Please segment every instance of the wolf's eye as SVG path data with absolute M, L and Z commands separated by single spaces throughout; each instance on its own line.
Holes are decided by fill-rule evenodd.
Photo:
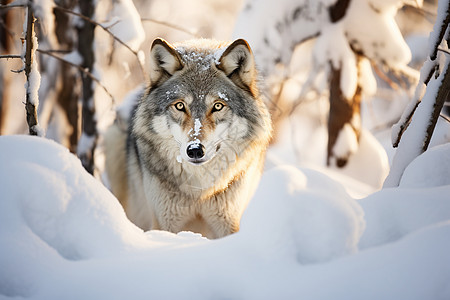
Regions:
M 180 111 L 185 112 L 185 106 L 183 102 L 178 102 L 174 105 L 175 107 L 178 111 Z
M 218 102 L 214 104 L 212 111 L 213 112 L 219 111 L 223 109 L 224 106 L 225 105 L 219 102 Z

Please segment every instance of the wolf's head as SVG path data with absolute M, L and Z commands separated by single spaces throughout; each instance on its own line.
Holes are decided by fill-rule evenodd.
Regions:
M 152 45 L 150 55 L 150 85 L 146 95 L 142 98 L 137 110 L 133 130 L 135 134 L 152 143 L 152 151 L 163 151 L 166 157 L 176 159 L 179 163 L 194 166 L 207 164 L 219 157 L 226 165 L 236 160 L 246 149 L 255 143 L 268 143 L 271 129 L 269 115 L 259 95 L 257 84 L 257 73 L 252 52 L 247 42 L 241 39 L 229 43 L 206 40 L 195 40 L 173 46 L 162 39 L 156 39 Z

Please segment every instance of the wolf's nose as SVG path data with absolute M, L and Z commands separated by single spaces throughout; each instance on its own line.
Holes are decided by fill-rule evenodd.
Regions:
M 194 159 L 198 159 L 203 158 L 203 157 L 205 154 L 204 150 L 204 146 L 201 144 L 191 144 L 193 145 L 189 145 L 187 149 L 187 154 L 189 158 Z

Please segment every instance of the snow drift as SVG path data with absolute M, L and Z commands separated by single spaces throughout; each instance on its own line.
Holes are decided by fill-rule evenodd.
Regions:
M 449 168 L 439 168 L 440 172 L 428 173 L 426 182 L 420 176 L 424 165 L 438 165 L 442 158 L 450 153 L 450 145 L 444 145 L 419 157 L 405 172 L 405 182 L 398 188 L 383 190 L 359 200 L 352 199 L 342 186 L 321 172 L 289 166 L 276 166 L 264 173 L 259 189 L 243 217 L 240 232 L 219 240 L 207 240 L 196 234 L 187 232 L 176 234 L 160 231 L 144 232 L 128 221 L 121 206 L 108 190 L 82 168 L 80 161 L 63 147 L 46 139 L 26 136 L 0 136 L 1 191 L 0 212 L 0 298 L 21 297 L 32 299 L 242 299 L 450 299 L 450 186 L 448 180 Z

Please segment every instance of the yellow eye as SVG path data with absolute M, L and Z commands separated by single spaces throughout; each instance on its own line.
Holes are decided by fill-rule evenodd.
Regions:
M 218 102 L 214 104 L 212 112 L 214 112 L 222 110 L 224 106 L 225 105 L 219 102 Z
M 178 102 L 175 104 L 175 108 L 179 111 L 183 111 L 184 113 L 185 109 L 185 106 L 183 102 Z

